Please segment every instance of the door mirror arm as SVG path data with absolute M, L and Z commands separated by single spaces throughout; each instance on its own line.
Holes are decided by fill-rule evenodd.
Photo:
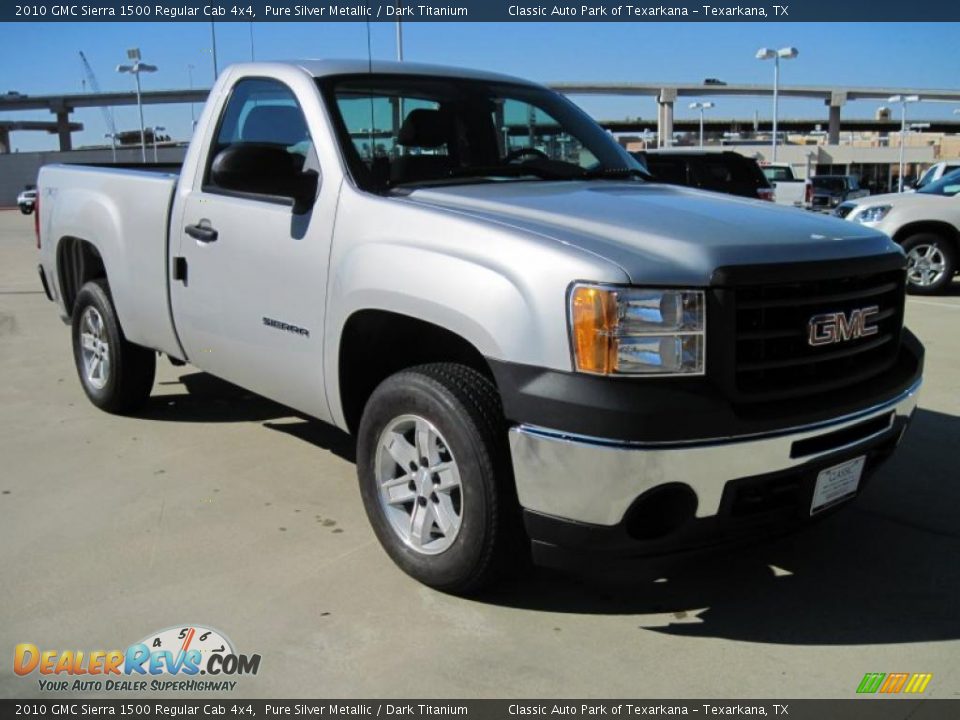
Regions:
M 295 179 L 295 185 L 291 190 L 294 203 L 292 209 L 294 214 L 303 214 L 309 211 L 314 205 L 319 184 L 319 173 L 314 170 L 307 170 L 299 173 Z

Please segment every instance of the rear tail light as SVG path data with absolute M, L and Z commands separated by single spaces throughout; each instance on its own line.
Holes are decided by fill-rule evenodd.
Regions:
M 40 227 L 40 194 L 38 190 L 34 205 L 34 226 L 36 237 L 36 246 L 38 250 L 41 248 Z
M 807 181 L 805 187 L 805 202 L 807 205 L 811 205 L 813 200 L 813 187 L 811 182 Z
M 773 188 L 757 188 L 757 195 L 759 199 L 769 201 L 775 201 L 775 196 Z

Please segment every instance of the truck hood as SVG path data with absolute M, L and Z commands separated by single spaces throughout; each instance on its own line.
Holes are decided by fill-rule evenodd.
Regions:
M 633 283 L 708 285 L 715 269 L 724 266 L 816 261 L 869 256 L 900 251 L 887 236 L 875 230 L 835 218 L 769 203 L 656 183 L 597 181 L 567 182 L 506 182 L 414 190 L 407 201 L 464 213 L 496 225 L 534 233 L 602 257 L 621 267 Z

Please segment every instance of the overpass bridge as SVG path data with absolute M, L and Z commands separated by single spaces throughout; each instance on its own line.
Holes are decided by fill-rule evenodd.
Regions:
M 661 146 L 670 146 L 674 130 L 674 105 L 682 96 L 699 98 L 729 96 L 767 97 L 772 95 L 772 86 L 760 84 L 642 83 L 579 82 L 547 83 L 551 88 L 568 95 L 640 96 L 654 98 L 658 105 L 657 129 Z M 885 101 L 893 95 L 919 95 L 922 101 L 953 102 L 960 105 L 960 90 L 928 89 L 912 87 L 796 86 L 779 86 L 780 96 L 819 99 L 828 107 L 827 130 L 829 144 L 838 144 L 841 130 L 841 110 L 847 102 L 857 100 Z M 77 108 L 136 105 L 136 95 L 133 91 L 39 96 L 19 95 L 0 96 L 0 113 L 33 110 L 47 110 L 55 115 L 61 151 L 72 149 L 70 114 Z M 144 105 L 200 103 L 206 100 L 210 89 L 144 91 L 141 96 Z
M 658 106 L 657 128 L 660 146 L 671 145 L 674 129 L 674 105 L 680 97 L 746 96 L 753 97 L 772 96 L 772 86 L 757 84 L 637 83 L 572 83 L 561 82 L 549 84 L 552 88 L 567 95 L 646 96 L 656 98 Z M 778 94 L 782 97 L 793 97 L 819 99 L 829 108 L 827 122 L 828 144 L 838 144 L 841 130 L 841 110 L 848 101 L 861 100 L 885 101 L 896 95 L 917 95 L 924 101 L 954 102 L 960 104 L 960 90 L 908 88 L 900 87 L 797 86 L 778 86 Z

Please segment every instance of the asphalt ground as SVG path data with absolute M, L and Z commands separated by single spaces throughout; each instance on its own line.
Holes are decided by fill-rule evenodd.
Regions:
M 537 569 L 478 600 L 453 598 L 422 587 L 396 569 L 376 543 L 361 506 L 349 436 L 198 371 L 160 361 L 153 399 L 141 417 L 113 417 L 87 403 L 75 374 L 68 330 L 39 288 L 31 217 L 0 211 L 0 697 L 61 697 L 40 691 L 37 672 L 22 678 L 13 673 L 14 646 L 28 641 L 43 649 L 120 650 L 162 628 L 202 624 L 224 631 L 239 652 L 262 656 L 258 674 L 240 677 L 233 693 L 210 693 L 211 698 L 250 697 L 796 698 L 851 697 L 865 672 L 933 672 L 926 697 L 960 697 L 960 472 L 960 286 L 945 296 L 908 300 L 908 323 L 927 345 L 926 378 L 914 424 L 899 451 L 855 503 L 801 533 L 752 547 L 640 573 L 630 581 L 577 577 Z

